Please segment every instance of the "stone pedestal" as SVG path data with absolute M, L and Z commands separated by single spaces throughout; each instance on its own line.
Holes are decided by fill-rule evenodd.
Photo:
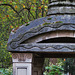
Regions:
M 40 58 L 36 57 L 31 53 L 12 53 L 13 67 L 13 75 L 43 75 L 42 71 L 43 72 L 42 70 L 43 66 L 44 58 Z

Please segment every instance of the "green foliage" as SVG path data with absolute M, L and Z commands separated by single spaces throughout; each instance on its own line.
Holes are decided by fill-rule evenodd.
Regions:
M 12 71 L 12 67 L 11 67 L 7 69 L 3 68 L 0 68 L 0 75 L 13 75 Z
M 49 18 L 46 20 L 51 20 L 53 18 Z
M 0 68 L 1 66 L 4 67 L 9 67 L 6 65 L 10 65 L 11 61 L 11 54 L 7 51 L 6 46 L 7 48 L 7 43 L 9 36 L 10 33 L 13 28 L 17 28 L 16 29 L 20 26 L 26 23 L 26 26 L 30 25 L 28 23 L 28 22 L 33 20 L 39 18 L 46 16 L 47 10 L 48 6 L 47 8 L 48 0 L 0 0 L 0 66 L 1 64 Z
M 1 44 L 0 50 L 1 48 L 0 53 L 0 67 L 9 67 L 10 64 L 11 66 L 11 56 L 10 52 L 8 52 L 6 48 L 7 46 L 7 41 L 5 41 L 2 43 Z
M 49 62 L 47 66 L 46 64 L 44 75 L 63 75 L 64 71 L 63 67 L 62 66 L 64 65 L 64 61 L 63 60 L 59 58 L 58 60 L 57 58 L 57 62 L 56 65 L 52 64 L 52 62 Z M 45 63 L 46 63 L 46 62 L 45 61 Z
M 45 22 L 43 25 L 49 25 L 50 23 Z
M 54 74 L 62 75 L 62 72 L 60 72 L 64 70 L 62 67 L 55 65 L 52 64 L 52 65 L 45 67 L 46 71 L 45 70 L 44 75 L 56 75 Z M 48 71 L 49 71 L 49 72 L 48 73 Z

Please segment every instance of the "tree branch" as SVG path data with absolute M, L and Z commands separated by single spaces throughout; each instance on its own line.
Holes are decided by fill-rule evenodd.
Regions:
M 30 8 L 24 8 L 20 10 L 19 13 L 21 12 L 25 9 L 27 9 L 30 13 L 33 17 L 35 20 L 35 18 L 31 12 L 30 12 Z
M 16 9 L 15 11 L 15 9 L 12 5 L 8 4 L 0 4 L 0 6 L 9 6 L 16 12 L 18 16 L 22 18 L 22 21 L 24 21 L 22 17 Z
M 18 11 L 16 10 L 15 9 L 12 5 L 8 4 L 0 4 L 0 6 L 9 6 L 19 15 Z
M 17 14 L 19 16 L 22 18 L 22 21 L 24 21 L 22 17 L 20 14 L 20 12 L 21 12 L 25 9 L 27 9 L 30 13 L 33 17 L 35 20 L 35 18 L 31 12 L 30 12 L 30 8 L 24 8 L 19 11 L 19 12 L 16 10 L 15 9 L 12 5 L 8 4 L 0 4 L 0 6 L 10 6 Z

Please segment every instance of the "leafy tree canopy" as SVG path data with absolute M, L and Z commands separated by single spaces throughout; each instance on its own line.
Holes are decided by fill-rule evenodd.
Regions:
M 47 12 L 47 8 L 48 0 L 0 0 L 0 62 L 3 61 L 1 62 L 6 62 L 5 66 L 7 63 L 8 61 L 9 63 L 11 56 L 10 52 L 9 54 L 6 48 L 7 47 L 7 43 L 9 36 L 10 33 L 13 28 L 17 28 L 22 25 L 29 22 L 30 21 L 35 19 L 40 18 L 45 16 Z

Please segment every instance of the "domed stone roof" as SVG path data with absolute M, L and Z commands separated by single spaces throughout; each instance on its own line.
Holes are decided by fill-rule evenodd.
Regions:
M 48 14 L 48 16 L 41 18 L 35 20 L 30 22 L 27 24 L 25 24 L 18 28 L 17 30 L 15 29 L 12 30 L 8 41 L 8 50 L 13 50 L 11 51 L 16 50 L 16 48 L 20 46 L 21 43 L 29 39 L 30 38 L 34 37 L 38 35 L 39 35 L 53 31 L 62 30 L 75 30 L 75 4 L 71 2 L 64 2 L 65 0 L 55 0 L 51 0 L 52 3 L 50 3 L 48 8 L 49 8 L 47 16 Z M 66 0 L 67 1 L 68 1 L 70 0 Z M 64 1 L 62 2 L 60 1 Z

